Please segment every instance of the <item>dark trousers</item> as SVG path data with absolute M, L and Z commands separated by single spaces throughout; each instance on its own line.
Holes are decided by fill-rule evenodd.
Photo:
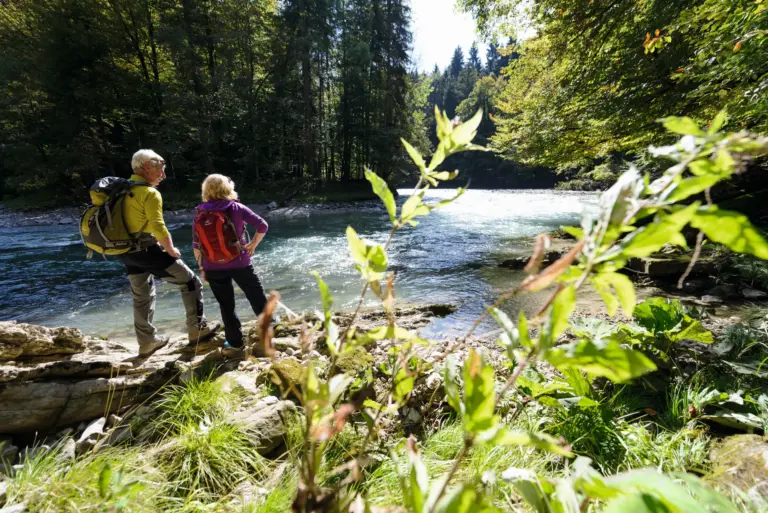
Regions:
M 243 345 L 243 335 L 240 321 L 236 313 L 233 280 L 245 294 L 254 312 L 257 316 L 261 314 L 266 304 L 267 300 L 264 290 L 252 265 L 243 268 L 228 270 L 206 270 L 206 277 L 212 292 L 220 306 L 227 341 L 234 347 L 239 347 Z

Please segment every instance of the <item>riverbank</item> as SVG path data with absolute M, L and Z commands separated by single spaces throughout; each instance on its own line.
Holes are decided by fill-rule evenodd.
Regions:
M 126 512 L 252 511 L 275 513 L 288 511 L 297 495 L 304 407 L 295 393 L 306 389 L 307 363 L 311 360 L 323 380 L 331 370 L 322 331 L 306 330 L 299 321 L 275 325 L 272 357 L 259 354 L 260 330 L 255 323 L 245 324 L 246 342 L 255 353 L 228 360 L 220 350 L 221 337 L 190 349 L 182 336 L 174 336 L 168 347 L 149 358 L 137 359 L 135 346 L 125 341 L 86 336 L 68 328 L 47 329 L 0 323 L 1 358 L 0 377 L 0 507 L 12 507 L 14 512 L 104 511 L 119 497 Z M 749 337 L 761 337 L 768 321 L 746 316 L 725 318 L 702 311 L 690 314 L 713 336 L 714 344 L 682 340 L 668 352 L 672 362 L 634 385 L 615 386 L 600 380 L 578 380 L 543 363 L 528 370 L 498 408 L 506 426 L 516 429 L 539 429 L 568 442 L 575 453 L 589 457 L 604 475 L 647 467 L 702 476 L 707 486 L 729 493 L 737 504 L 748 496 L 751 505 L 767 500 L 761 456 L 768 448 L 762 435 L 768 414 L 750 406 L 765 383 L 759 369 L 747 371 L 758 352 L 749 346 Z M 445 370 L 452 360 L 460 366 L 471 350 L 482 353 L 501 381 L 510 374 L 505 350 L 492 334 L 462 340 L 425 341 L 413 354 L 424 370 L 401 408 L 387 416 L 375 438 L 383 454 L 396 454 L 367 462 L 355 473 L 345 467 L 367 436 L 365 417 L 354 412 L 334 435 L 316 475 L 320 483 L 334 483 L 340 476 L 354 480 L 376 512 L 403 504 L 396 471 L 404 457 L 401 440 L 410 435 L 420 447 L 429 477 L 443 473 L 463 444 L 463 432 L 445 398 Z M 360 405 L 364 399 L 386 405 L 390 341 L 383 340 L 355 350 L 336 361 L 336 370 L 359 383 L 341 401 Z M 472 450 L 460 467 L 458 476 L 478 471 L 499 477 L 511 467 L 557 478 L 569 473 L 567 461 L 539 451 L 495 447 Z M 397 309 L 398 327 L 414 332 L 455 310 L 451 305 L 415 305 Z M 618 328 L 620 320 L 593 316 L 581 298 L 573 326 L 559 341 L 560 345 L 578 339 L 578 328 L 606 332 Z M 386 325 L 387 317 L 381 310 L 364 310 L 355 324 L 362 332 Z M 337 312 L 333 317 L 341 331 L 349 325 L 351 312 Z M 102 492 L 101 482 L 112 483 L 122 493 L 115 497 Z M 496 486 L 514 497 L 515 489 L 501 479 Z M 761 511 L 747 507 L 733 511 Z M 120 470 L 123 481 L 113 479 Z M 142 486 L 124 487 L 134 481 Z

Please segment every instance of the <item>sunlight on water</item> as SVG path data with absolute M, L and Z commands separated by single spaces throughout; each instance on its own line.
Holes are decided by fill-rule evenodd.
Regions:
M 595 194 L 548 191 L 493 191 L 471 190 L 454 203 L 429 214 L 418 227 L 401 230 L 390 250 L 390 267 L 396 274 L 396 290 L 399 301 L 453 302 L 461 306 L 457 313 L 427 330 L 427 335 L 450 335 L 466 328 L 488 302 L 521 279 L 518 272 L 497 268 L 498 262 L 513 255 L 523 255 L 530 250 L 530 236 L 562 225 L 577 223 L 582 210 L 595 206 Z M 75 227 L 12 228 L 0 234 L 0 270 L 5 294 L 0 299 L 0 319 L 78 327 L 87 332 L 113 336 L 132 334 L 132 313 L 129 289 L 120 264 L 114 258 L 107 261 L 98 256 L 88 261 Z M 352 308 L 362 286 L 347 250 L 345 227 L 351 223 L 361 236 L 383 244 L 390 228 L 385 210 L 374 210 L 369 205 L 356 211 L 325 211 L 302 217 L 269 219 L 270 231 L 252 260 L 267 290 L 279 290 L 286 305 L 296 311 L 317 309 L 320 305 L 316 284 L 309 272 L 318 271 L 333 291 L 336 308 Z M 180 297 L 174 286 L 158 282 L 156 324 L 163 329 L 183 330 L 184 323 Z M 188 265 L 193 263 L 190 225 L 171 225 L 174 239 Z M 429 192 L 424 200 L 432 204 L 455 195 L 454 190 L 437 190 Z M 218 307 L 206 286 L 206 310 L 209 317 L 219 318 Z M 238 289 L 240 316 L 245 320 L 255 318 Z M 409 192 L 401 189 L 400 205 Z

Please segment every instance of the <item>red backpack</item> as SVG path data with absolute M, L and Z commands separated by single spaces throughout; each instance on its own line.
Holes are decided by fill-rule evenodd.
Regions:
M 210 263 L 222 264 L 230 262 L 239 257 L 243 248 L 230 217 L 226 211 L 210 211 L 197 209 L 195 217 L 195 231 L 205 258 Z

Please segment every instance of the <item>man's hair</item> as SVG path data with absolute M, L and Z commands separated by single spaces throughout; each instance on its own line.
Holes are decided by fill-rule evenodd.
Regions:
M 202 200 L 206 202 L 214 200 L 238 200 L 238 195 L 234 188 L 234 183 L 229 177 L 219 174 L 211 174 L 202 182 Z
M 131 166 L 133 171 L 137 171 L 143 168 L 146 163 L 152 160 L 163 161 L 162 157 L 154 151 L 150 149 L 139 149 L 133 156 L 131 162 Z

